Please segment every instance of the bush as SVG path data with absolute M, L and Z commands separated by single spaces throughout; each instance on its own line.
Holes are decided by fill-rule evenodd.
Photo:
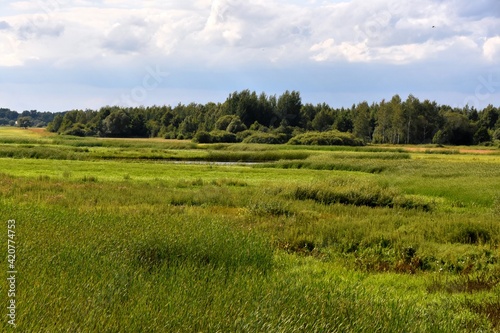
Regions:
M 212 137 L 209 132 L 204 131 L 200 131 L 196 133 L 194 138 L 193 139 L 194 142 L 201 143 L 212 143 Z
M 238 116 L 232 115 L 226 115 L 221 117 L 216 121 L 215 128 L 216 130 L 220 130 L 223 131 L 227 130 L 229 126 L 232 122 L 236 120 L 236 121 L 240 119 Z
M 287 139 L 287 136 L 283 134 L 275 134 L 269 133 L 257 132 L 247 137 L 243 140 L 244 143 L 248 143 L 269 144 L 281 144 L 286 143 Z
M 83 125 L 81 124 L 74 124 L 72 128 L 64 132 L 63 134 L 66 135 L 76 136 L 83 137 L 86 135 L 86 131 Z
M 247 130 L 247 127 L 242 122 L 238 116 L 237 118 L 233 119 L 229 125 L 227 126 L 226 131 L 237 134 L 235 133 L 241 132 Z
M 500 140 L 500 128 L 499 128 L 495 130 L 492 135 L 492 139 L 495 140 Z
M 244 141 L 247 138 L 251 136 L 257 132 L 253 130 L 246 130 L 241 132 L 236 133 L 237 139 L 240 142 Z
M 356 146 L 360 146 L 365 145 L 361 139 L 355 137 L 352 133 L 342 132 L 335 130 L 326 132 L 308 132 L 294 137 L 287 143 L 294 145 L 337 145 Z
M 215 131 L 210 132 L 211 140 L 212 143 L 233 143 L 237 142 L 237 138 L 235 134 L 225 131 L 217 130 L 213 130 Z
M 200 143 L 233 143 L 240 142 L 236 134 L 225 131 L 219 130 L 215 130 L 209 133 L 205 131 L 200 131 L 196 133 L 193 139 L 193 142 Z

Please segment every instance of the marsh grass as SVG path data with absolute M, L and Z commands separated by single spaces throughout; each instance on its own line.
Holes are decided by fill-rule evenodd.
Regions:
M 445 292 L 450 294 L 459 293 L 470 293 L 468 294 L 478 293 L 486 291 L 490 291 L 497 287 L 500 283 L 500 271 L 496 272 L 492 272 L 486 273 L 484 272 L 472 274 L 464 273 L 458 276 L 446 276 L 438 278 L 434 278 L 432 282 L 427 287 L 427 291 L 431 293 Z
M 81 179 L 83 183 L 87 182 L 97 182 L 98 180 L 98 178 L 94 176 L 89 176 L 86 175 Z
M 216 179 L 211 181 L 211 185 L 222 186 L 243 187 L 245 187 L 249 185 L 247 182 L 237 179 L 227 178 L 224 178 L 220 179 Z
M 32 145 L 24 146 L 0 146 L 0 157 L 14 158 L 19 159 L 48 159 L 71 160 L 75 160 L 83 158 L 82 153 L 86 153 L 86 151 L 82 149 L 78 148 L 66 148 L 47 146 L 42 145 L 36 146 L 30 146 Z
M 323 162 L 301 161 L 279 161 L 272 164 L 267 164 L 259 167 L 273 168 L 292 169 L 310 169 L 314 170 L 337 171 L 350 171 L 359 172 L 374 173 L 374 174 L 383 172 L 383 171 L 387 170 L 387 167 L 378 165 L 379 166 L 362 165 L 354 163 L 338 162 Z
M 18 326 L 28 331 L 46 331 L 57 332 L 87 330 L 103 332 L 112 331 L 138 332 L 189 331 L 271 331 L 304 329 L 311 331 L 371 332 L 379 330 L 390 332 L 464 331 L 462 321 L 448 315 L 461 308 L 449 299 L 432 294 L 423 299 L 419 293 L 412 292 L 419 284 L 418 280 L 407 280 L 405 284 L 395 283 L 400 277 L 389 275 L 375 280 L 376 276 L 351 271 L 334 263 L 319 261 L 315 257 L 275 253 L 261 233 L 230 227 L 222 220 L 187 214 L 149 215 L 102 212 L 98 214 L 51 207 L 23 206 L 1 203 L 0 210 L 16 215 L 24 241 L 18 256 L 31 258 L 19 262 L 19 270 L 25 272 L 19 283 L 25 289 L 20 297 Z M 488 328 L 488 322 L 482 322 L 478 313 L 469 323 L 471 330 Z M 306 251 L 314 246 L 307 241 L 298 244 Z
M 492 207 L 492 211 L 493 215 L 498 216 L 500 216 L 500 195 L 496 195 L 493 202 Z
M 423 152 L 426 154 L 449 154 L 447 155 L 454 154 L 460 154 L 460 151 L 457 149 L 443 149 L 435 150 L 431 149 L 427 149 Z
M 299 160 L 306 159 L 310 154 L 306 152 L 282 151 L 259 151 L 243 152 L 221 151 L 210 151 L 207 157 L 202 159 L 209 161 L 216 161 L 239 162 L 263 162 L 283 160 Z
M 271 269 L 273 252 L 270 246 L 263 237 L 239 230 L 233 230 L 228 226 L 218 221 L 204 220 L 187 220 L 180 224 L 171 224 L 167 234 L 162 234 L 161 239 L 156 235 L 141 240 L 136 244 L 132 246 L 132 261 L 139 266 L 148 270 L 163 267 L 190 265 L 199 266 L 222 267 L 229 270 L 235 270 L 242 267 L 253 267 L 265 273 Z
M 391 208 L 398 207 L 410 209 L 420 209 L 424 211 L 432 211 L 433 203 L 428 200 L 404 195 L 395 188 L 382 187 L 376 183 L 370 182 L 361 182 L 344 180 L 338 181 L 329 182 L 325 182 L 314 184 L 307 186 L 297 186 L 291 189 L 288 196 L 296 200 L 312 200 L 322 204 L 329 205 L 338 203 L 348 205 L 374 207 L 387 207 Z
M 288 217 L 294 214 L 290 207 L 292 205 L 282 200 L 270 200 L 265 202 L 259 201 L 253 202 L 248 205 L 248 208 L 251 213 L 260 216 L 286 216 Z
M 105 140 L 73 138 L 48 136 L 47 140 L 61 140 L 57 148 L 83 156 L 112 154 L 132 157 L 105 162 L 97 158 L 77 160 L 24 159 L 0 158 L 0 215 L 17 221 L 19 286 L 18 330 L 29 332 L 190 332 L 194 331 L 249 332 L 493 332 L 498 329 L 498 299 L 500 256 L 500 226 L 496 212 L 500 182 L 499 156 L 412 153 L 394 152 L 392 147 L 327 147 L 244 145 L 192 145 L 186 142 L 165 142 Z M 257 156 L 275 167 L 179 164 L 131 158 L 140 154 L 162 154 L 184 158 L 214 154 L 218 158 L 245 159 Z M 296 168 L 282 169 L 275 165 L 285 163 L 342 164 L 363 170 Z M 380 173 L 366 172 L 371 168 L 384 168 Z M 22 149 L 39 149 L 38 142 Z M 1 283 L 0 293 L 6 294 L 6 284 Z M 1 322 L 0 330 L 7 331 L 6 321 Z M 168 144 L 179 148 L 163 151 Z
M 342 151 L 340 152 L 322 152 L 302 160 L 296 160 L 288 159 L 266 164 L 262 167 L 271 168 L 294 169 L 306 169 L 330 171 L 346 171 L 372 173 L 375 174 L 396 170 L 401 167 L 410 162 L 410 155 L 407 153 L 381 152 L 377 153 L 369 152 L 362 152 Z
M 481 299 L 479 300 L 467 300 L 466 303 L 469 308 L 474 312 L 480 314 L 484 316 L 491 322 L 492 330 L 496 331 L 500 330 L 500 299 Z

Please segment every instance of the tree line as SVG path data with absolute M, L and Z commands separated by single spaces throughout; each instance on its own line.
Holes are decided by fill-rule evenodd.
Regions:
M 422 101 L 410 94 L 404 101 L 398 94 L 389 99 L 370 104 L 365 101 L 348 108 L 334 108 L 325 103 L 315 105 L 308 103 L 303 104 L 300 93 L 296 91 L 287 91 L 278 96 L 247 90 L 237 92 L 231 93 L 223 103 L 191 104 L 179 104 L 175 106 L 124 107 L 114 106 L 106 106 L 96 110 L 75 110 L 54 114 L 47 127 L 49 131 L 68 135 L 110 137 L 161 137 L 169 139 L 193 139 L 200 142 L 254 142 L 283 143 L 300 134 L 308 132 L 326 132 L 333 131 L 350 133 L 356 138 L 366 143 L 419 144 L 429 143 L 459 145 L 486 144 L 500 139 L 500 108 L 489 105 L 480 111 L 472 107 L 454 108 L 427 100 Z
M 46 127 L 55 117 L 54 113 L 50 112 L 41 112 L 34 110 L 27 110 L 20 113 L 11 110 L 7 108 L 0 108 L 0 126 L 10 126 L 31 127 Z

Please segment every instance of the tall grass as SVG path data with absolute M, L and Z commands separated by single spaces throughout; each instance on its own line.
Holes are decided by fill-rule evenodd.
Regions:
M 472 331 L 489 327 L 478 314 L 460 315 L 461 307 L 451 299 L 432 292 L 426 296 L 414 291 L 422 282 L 418 279 L 407 279 L 404 285 L 396 275 L 377 276 L 350 271 L 335 264 L 283 254 L 274 255 L 266 240 L 254 232 L 234 229 L 219 221 L 180 214 L 156 215 L 104 213 L 78 213 L 72 210 L 28 205 L 24 206 L 1 203 L 1 211 L 16 215 L 20 230 L 19 239 L 23 239 L 18 257 L 31 259 L 19 261 L 20 280 L 19 313 L 18 328 L 28 331 L 64 332 L 69 331 L 129 332 L 198 331 L 292 331 L 372 332 L 379 330 L 391 332 L 432 332 L 438 330 L 450 332 Z M 4 321 L 1 327 L 8 329 Z
M 433 204 L 432 202 L 415 197 L 406 196 L 402 194 L 396 188 L 384 188 L 375 183 L 367 182 L 362 183 L 346 182 L 340 182 L 336 181 L 335 183 L 326 183 L 315 184 L 308 186 L 297 186 L 291 189 L 289 196 L 297 200 L 312 200 L 326 205 L 338 203 L 357 206 L 380 207 L 399 207 L 411 209 L 420 209 L 426 211 L 431 211 Z
M 328 170 L 351 171 L 357 172 L 378 173 L 393 170 L 401 166 L 405 162 L 409 163 L 410 155 L 406 153 L 393 153 L 379 152 L 375 153 L 359 152 L 355 153 L 347 151 L 343 152 L 324 153 L 312 155 L 307 158 L 302 160 L 292 159 L 282 160 L 272 163 L 267 164 L 263 167 L 270 168 L 297 169 Z
M 500 181 L 498 156 L 367 151 L 378 147 L 338 150 L 327 146 L 311 150 L 307 147 L 242 145 L 210 145 L 169 151 L 132 140 L 127 147 L 79 147 L 67 143 L 79 141 L 62 137 L 57 149 L 84 156 L 114 154 L 131 158 L 111 161 L 89 160 L 12 159 L 0 158 L 0 214 L 5 219 L 16 219 L 18 243 L 18 330 L 25 332 L 239 332 L 377 332 L 494 332 L 499 330 L 500 232 L 497 213 Z M 184 158 L 213 155 L 217 158 L 276 160 L 271 169 L 260 166 L 175 164 L 135 158 L 143 153 Z M 352 169 L 278 168 L 282 163 L 309 163 L 313 165 L 350 165 Z M 0 282 L 0 293 L 5 296 L 7 285 Z M 1 321 L 0 330 L 10 329 L 6 321 Z M 46 149 L 34 143 L 29 149 Z M 369 172 L 370 168 L 381 168 L 380 172 Z M 57 154 L 49 148 L 45 154 Z

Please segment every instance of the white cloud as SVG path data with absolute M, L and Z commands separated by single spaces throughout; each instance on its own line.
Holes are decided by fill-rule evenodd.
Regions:
M 330 60 L 346 60 L 349 62 L 367 62 L 373 59 L 365 42 L 357 43 L 351 43 L 343 42 L 339 44 L 336 44 L 334 39 L 330 38 L 320 43 L 313 45 L 310 50 L 315 54 L 311 58 L 316 61 L 320 62 Z
M 111 77 L 109 70 L 120 72 L 139 71 L 146 64 L 156 64 L 173 69 L 179 77 L 172 77 L 172 85 L 182 81 L 187 88 L 193 79 L 201 87 L 212 87 L 217 75 L 225 74 L 219 86 L 237 84 L 256 83 L 271 87 L 276 82 L 299 86 L 315 81 L 304 71 L 296 75 L 299 69 L 320 66 L 325 73 L 332 67 L 349 65 L 349 72 L 368 66 L 413 66 L 426 69 L 426 64 L 439 64 L 440 75 L 446 77 L 467 65 L 467 72 L 479 72 L 498 62 L 500 54 L 500 38 L 496 35 L 500 28 L 500 0 L 480 0 L 472 2 L 465 0 L 344 0 L 340 1 L 298 0 L 198 0 L 188 1 L 174 0 L 162 2 L 151 0 L 87 0 L 59 1 L 6 1 L 5 11 L 0 16 L 0 76 L 6 82 L 9 78 L 3 70 L 13 66 L 28 71 L 38 67 L 81 71 L 73 76 L 75 81 L 99 82 L 100 75 Z M 292 74 L 285 79 L 276 76 L 273 71 Z M 324 82 L 325 89 L 336 89 L 331 80 Z M 424 75 L 423 70 L 408 71 L 414 75 Z M 350 87 L 357 90 L 359 85 L 353 83 Z M 463 73 L 462 82 L 468 80 Z M 47 75 L 46 80 L 52 80 L 51 75 Z M 226 78 L 239 77 L 233 81 Z
M 355 62 L 385 61 L 398 63 L 432 57 L 435 52 L 425 46 L 435 40 L 441 41 L 441 45 L 448 45 L 459 36 L 475 36 L 476 32 L 465 29 L 468 25 L 474 27 L 475 19 L 468 23 L 457 23 L 459 13 L 452 5 L 453 1 L 410 1 L 405 6 L 399 1 L 376 0 L 369 3 L 354 0 L 350 2 L 330 3 L 308 1 L 291 3 L 282 1 L 202 0 L 191 3 L 176 1 L 160 4 L 154 1 L 129 1 L 125 0 L 89 1 L 80 0 L 77 7 L 66 4 L 36 11 L 37 7 L 30 2 L 16 1 L 11 6 L 20 12 L 31 11 L 27 14 L 1 18 L 2 26 L 13 27 L 18 33 L 18 39 L 23 42 L 22 51 L 37 50 L 37 40 L 46 37 L 56 38 L 61 47 L 54 49 L 52 58 L 81 58 L 81 53 L 60 54 L 68 49 L 63 46 L 75 40 L 85 41 L 87 55 L 110 54 L 149 57 L 171 56 L 182 62 L 194 60 L 225 64 L 229 61 L 239 63 L 256 60 L 272 62 L 283 61 L 320 61 L 345 59 Z M 498 24 L 498 20 L 480 22 L 487 27 Z M 335 45 L 320 45 L 334 39 Z M 20 62 L 30 57 L 19 54 Z M 258 56 L 256 50 L 266 50 Z
M 0 30 L 9 30 L 11 27 L 9 23 L 5 21 L 0 21 Z
M 103 44 L 104 48 L 120 54 L 121 53 L 135 53 L 143 51 L 143 48 L 146 47 L 151 39 L 152 32 L 149 28 L 146 22 L 141 19 L 134 19 L 127 22 L 114 24 L 110 30 L 106 34 Z
M 22 61 L 18 59 L 17 55 L 18 45 L 19 43 L 15 37 L 11 33 L 0 31 L 0 50 L 3 50 L 0 54 L 0 66 L 5 66 L 9 67 L 14 66 L 18 66 L 22 65 Z
M 483 46 L 483 49 L 484 55 L 488 60 L 493 61 L 497 61 L 497 63 L 499 58 L 500 60 L 500 36 L 498 36 L 491 38 L 487 39 Z
M 38 24 L 32 22 L 28 22 L 18 28 L 18 36 L 20 40 L 38 39 L 45 36 L 50 37 L 59 37 L 64 31 L 64 26 L 60 24 L 49 22 L 45 22 Z

